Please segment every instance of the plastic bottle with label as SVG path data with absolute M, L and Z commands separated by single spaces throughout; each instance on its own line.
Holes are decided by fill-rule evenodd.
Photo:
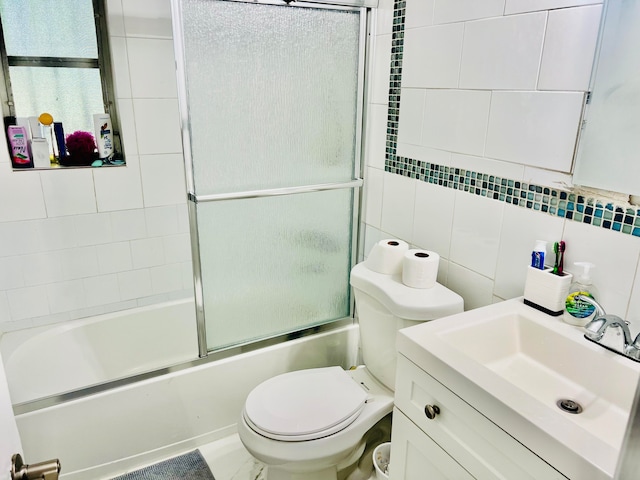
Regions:
M 579 295 L 593 298 L 597 300 L 597 291 L 591 280 L 590 272 L 596 266 L 588 262 L 574 262 L 576 266 L 582 268 L 582 272 L 574 276 L 575 280 L 570 286 L 568 295 L 565 302 L 565 310 L 563 316 L 563 320 L 569 324 L 579 326 L 585 326 L 588 322 L 594 318 L 596 310 L 594 306 L 586 302 L 575 298 Z

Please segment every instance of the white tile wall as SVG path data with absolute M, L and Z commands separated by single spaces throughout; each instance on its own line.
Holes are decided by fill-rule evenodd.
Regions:
M 538 84 L 538 90 L 570 90 L 587 91 L 588 89 L 597 40 L 602 9 L 602 5 L 586 6 L 588 7 L 562 9 L 549 12 L 548 22 Z
M 505 11 L 505 15 L 536 11 L 557 9 L 584 5 L 601 4 L 603 0 L 506 0 Z
M 491 92 L 478 90 L 430 90 L 427 93 L 424 112 L 422 139 L 422 145 L 433 148 L 475 155 L 483 155 L 491 96 Z M 401 110 L 401 120 L 403 115 Z
M 583 92 L 493 92 L 491 103 L 491 115 L 488 128 L 485 156 L 533 166 L 568 172 L 571 168 L 584 97 Z
M 464 22 L 444 25 L 439 25 L 406 30 L 402 65 L 406 60 L 406 66 L 403 70 L 402 84 L 403 88 L 417 87 L 422 88 L 458 88 L 458 82 L 463 42 Z
M 193 294 L 188 221 L 185 200 L 186 192 L 178 114 L 169 0 L 142 0 L 134 2 L 107 0 L 107 10 L 116 94 L 124 149 L 127 159 L 127 167 L 37 172 L 13 172 L 0 135 L 0 331 L 42 325 Z M 382 120 L 377 129 L 387 128 Z
M 465 24 L 460 81 L 460 87 L 470 89 L 499 89 L 530 90 L 535 89 L 543 44 L 547 15 L 545 11 L 529 14 L 505 17 L 498 17 Z
M 464 23 L 464 43 L 459 87 L 436 90 L 418 86 L 408 89 L 403 80 L 398 155 L 558 188 L 563 184 L 571 185 L 569 170 L 586 77 L 601 8 L 600 0 L 519 0 L 493 1 L 408 0 L 406 29 L 415 30 L 434 25 Z M 375 215 L 366 215 L 365 254 L 378 239 L 393 235 L 420 246 L 436 250 L 442 257 L 438 279 L 464 297 L 466 309 L 480 307 L 502 299 L 523 295 L 525 271 L 535 239 L 549 241 L 548 255 L 552 255 L 552 242 L 564 239 L 567 243 L 565 270 L 574 271 L 573 261 L 588 260 L 598 265 L 592 274 L 606 309 L 630 319 L 632 333 L 640 331 L 640 266 L 640 243 L 637 238 L 462 192 L 384 172 L 382 190 L 378 168 L 368 168 L 367 177 L 367 204 L 383 214 L 380 226 Z M 415 105 L 403 101 L 407 90 L 416 99 L 421 88 L 426 93 L 425 110 L 420 145 L 416 145 L 415 120 L 417 116 Z M 437 63 L 438 52 L 432 53 L 429 61 L 412 52 L 403 62 L 404 71 L 424 72 Z M 367 156 L 369 166 L 380 165 L 381 153 L 369 138 Z M 387 37 L 378 43 L 376 57 L 389 58 L 378 49 L 383 45 L 390 49 Z M 446 42 L 428 48 L 445 52 L 452 47 Z M 376 73 L 387 77 L 372 79 L 379 84 L 387 81 L 388 71 Z M 471 101 L 457 101 L 458 96 L 468 94 Z M 412 32 L 407 32 L 409 40 L 417 38 Z

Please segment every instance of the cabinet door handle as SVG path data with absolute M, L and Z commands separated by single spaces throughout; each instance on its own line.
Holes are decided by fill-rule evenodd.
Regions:
M 436 405 L 426 405 L 424 409 L 425 415 L 426 415 L 428 419 L 434 419 L 440 412 L 440 408 Z

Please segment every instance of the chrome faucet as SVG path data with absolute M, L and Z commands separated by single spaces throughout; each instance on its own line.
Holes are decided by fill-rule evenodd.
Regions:
M 596 313 L 594 317 L 585 327 L 585 338 L 601 345 L 611 350 L 628 357 L 636 361 L 640 362 L 640 334 L 632 341 L 630 330 L 626 321 L 615 315 L 607 314 L 602 306 L 592 298 L 582 295 L 577 295 L 575 299 L 586 302 L 594 306 Z M 614 349 L 602 344 L 601 341 L 605 333 L 609 327 L 619 327 L 623 333 L 623 346 L 619 349 Z

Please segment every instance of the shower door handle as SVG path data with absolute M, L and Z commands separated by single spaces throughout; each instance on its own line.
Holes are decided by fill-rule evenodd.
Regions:
M 20 454 L 15 454 L 12 456 L 11 469 L 11 480 L 58 480 L 59 474 L 61 470 L 61 465 L 58 459 L 49 460 L 47 461 L 29 465 L 24 464 Z

